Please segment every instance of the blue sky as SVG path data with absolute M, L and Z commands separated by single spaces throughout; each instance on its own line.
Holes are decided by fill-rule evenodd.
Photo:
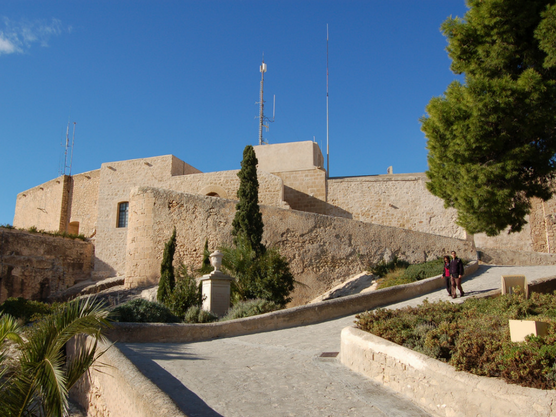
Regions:
M 258 145 L 259 66 L 263 55 L 269 69 L 265 75 L 266 114 L 272 114 L 272 96 L 276 95 L 276 118 L 264 136 L 269 143 L 314 140 L 326 151 L 326 25 L 329 29 L 330 176 L 383 175 L 391 164 L 396 174 L 426 171 L 426 141 L 418 123 L 430 98 L 441 95 L 456 76 L 450 72 L 445 39 L 438 28 L 448 16 L 464 16 L 466 9 L 464 0 L 268 1 L 34 1 L 3 1 L 0 10 L 0 140 L 2 155 L 0 166 L 0 224 L 12 224 L 17 193 L 57 177 L 63 164 L 63 142 L 68 121 L 76 123 L 72 174 L 98 169 L 103 162 L 172 154 L 204 172 L 239 169 L 244 145 Z

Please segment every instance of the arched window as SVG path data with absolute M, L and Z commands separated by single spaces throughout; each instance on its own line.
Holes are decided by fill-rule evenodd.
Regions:
M 128 223 L 128 219 L 129 203 L 127 202 L 122 202 L 118 204 L 118 216 L 117 227 L 119 228 L 123 228 L 127 227 Z

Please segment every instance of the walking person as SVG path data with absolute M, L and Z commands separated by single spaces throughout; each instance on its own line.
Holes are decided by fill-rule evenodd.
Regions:
M 464 273 L 464 269 L 463 264 L 460 258 L 458 258 L 456 252 L 451 251 L 452 259 L 449 264 L 449 271 L 451 278 L 451 294 L 452 298 L 457 298 L 456 291 L 456 287 L 460 292 L 460 296 L 462 297 L 464 296 L 464 292 L 461 286 L 461 281 Z
M 447 290 L 449 296 L 452 296 L 452 286 L 450 272 L 449 268 L 450 262 L 450 257 L 448 256 L 444 256 L 444 260 L 443 271 L 442 277 L 444 278 L 446 286 L 446 290 Z

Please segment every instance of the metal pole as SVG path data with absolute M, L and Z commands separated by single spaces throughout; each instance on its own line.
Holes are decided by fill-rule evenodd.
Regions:
M 259 134 L 259 145 L 263 145 L 262 131 L 263 133 L 264 106 L 263 95 L 264 74 L 266 71 L 266 64 L 264 63 L 264 59 L 263 57 L 262 63 L 260 67 L 261 76 L 260 89 L 260 111 Z
M 326 148 L 327 162 L 327 166 L 326 175 L 328 179 L 330 171 L 329 164 L 329 98 L 328 79 L 329 75 L 328 58 L 328 42 L 329 38 L 328 31 L 328 23 L 327 26 L 327 51 L 326 84 L 326 126 L 327 134 L 326 132 L 327 142 Z

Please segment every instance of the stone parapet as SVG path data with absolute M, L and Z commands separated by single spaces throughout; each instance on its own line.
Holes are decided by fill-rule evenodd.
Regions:
M 367 293 L 348 296 L 297 307 L 289 308 L 246 318 L 214 323 L 200 324 L 167 324 L 145 323 L 115 323 L 113 327 L 107 331 L 107 335 L 111 340 L 129 343 L 185 343 L 277 330 L 312 324 L 347 316 L 380 307 L 414 298 L 444 287 L 444 278 L 438 276 L 416 282 L 383 289 Z M 470 274 L 476 271 L 478 267 L 477 261 L 466 265 L 465 274 Z
M 95 366 L 73 386 L 70 392 L 70 398 L 86 410 L 87 417 L 187 417 L 164 391 L 140 372 L 137 368 L 116 346 L 104 342 L 100 342 L 97 349 L 106 351 L 99 360 L 103 366 Z M 91 338 L 80 337 L 68 343 L 68 352 L 69 358 L 77 354 L 79 344 L 92 342 Z
M 556 392 L 510 385 L 499 379 L 478 376 L 463 372 L 457 372 L 452 366 L 353 327 L 346 327 L 341 334 L 341 343 L 340 362 L 352 370 L 368 377 L 404 395 L 436 416 L 449 417 L 472 417 L 481 416 L 504 417 L 547 417 L 555 414 Z

